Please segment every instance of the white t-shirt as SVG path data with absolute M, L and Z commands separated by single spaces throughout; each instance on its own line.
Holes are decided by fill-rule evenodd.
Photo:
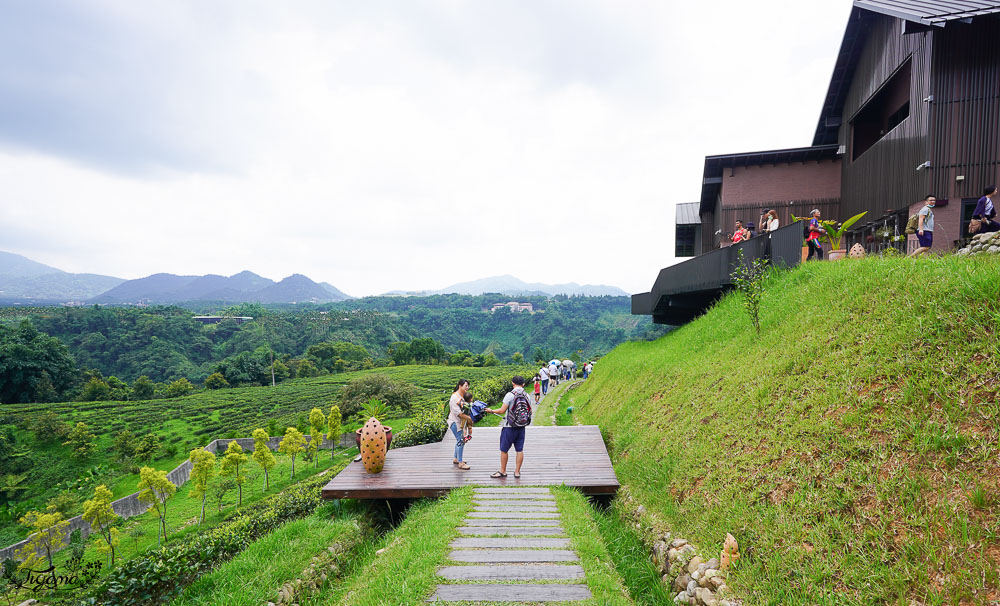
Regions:
M 539 372 L 539 374 L 540 380 L 544 381 L 548 379 L 549 379 L 549 374 L 546 368 L 542 367 Z
M 500 427 L 508 427 L 507 418 L 507 414 L 509 411 L 509 407 L 513 401 L 515 392 L 524 392 L 527 399 L 528 395 L 522 387 L 514 386 L 513 390 L 505 395 L 503 399 L 503 404 L 508 406 L 508 410 L 501 414 L 502 419 Z M 528 398 L 529 405 L 531 405 L 532 400 Z M 536 412 L 532 409 L 532 415 Z M 531 420 L 535 419 L 533 415 Z
M 767 231 L 772 232 L 778 229 L 780 225 L 780 221 L 776 218 L 771 218 L 767 223 Z
M 463 397 L 457 392 L 452 394 L 449 403 L 449 414 L 446 422 L 449 429 L 453 422 L 460 427 L 461 425 L 461 420 L 458 415 L 462 413 L 464 401 Z

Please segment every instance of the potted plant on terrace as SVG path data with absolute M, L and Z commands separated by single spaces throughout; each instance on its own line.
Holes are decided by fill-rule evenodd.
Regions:
M 369 419 L 376 419 L 381 424 L 385 419 L 389 411 L 388 405 L 384 402 L 376 398 L 373 398 L 361 406 L 365 417 Z M 382 425 L 385 431 L 386 447 L 387 449 L 392 439 L 392 427 Z M 363 427 L 355 431 L 356 443 L 360 449 L 361 436 Z
M 841 223 L 830 220 L 821 220 L 820 223 L 827 232 L 822 237 L 826 239 L 830 246 L 830 250 L 827 257 L 830 260 L 838 260 L 845 257 L 847 251 L 842 248 L 842 239 L 847 230 L 865 215 L 867 215 L 867 210 L 854 216 Z

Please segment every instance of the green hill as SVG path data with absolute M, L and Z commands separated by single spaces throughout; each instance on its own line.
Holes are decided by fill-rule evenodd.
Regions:
M 653 342 L 627 342 L 599 361 L 592 379 L 566 397 L 582 421 L 603 426 L 622 485 L 646 510 L 644 522 L 695 542 L 704 558 L 717 556 L 727 531 L 737 537 L 744 557 L 728 581 L 731 594 L 749 604 L 985 604 L 1000 598 L 999 474 L 998 328 L 1000 317 L 1000 266 L 994 258 L 945 257 L 914 260 L 897 258 L 810 264 L 769 277 L 761 308 L 761 333 L 755 335 L 738 295 L 729 295 L 703 317 Z M 615 506 L 622 515 L 632 515 L 637 506 L 620 499 Z

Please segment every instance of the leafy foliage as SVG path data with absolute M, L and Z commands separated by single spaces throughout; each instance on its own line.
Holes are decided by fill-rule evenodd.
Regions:
M 255 462 L 260 466 L 264 473 L 264 490 L 269 490 L 269 472 L 276 464 L 276 459 L 267 444 L 269 436 L 267 432 L 263 429 L 258 428 L 254 430 L 252 436 L 254 440 L 254 451 L 252 456 Z
M 113 510 L 111 504 L 113 495 L 106 485 L 102 484 L 96 487 L 93 499 L 85 501 L 83 509 L 82 519 L 89 524 L 92 532 L 97 533 L 102 537 L 103 541 L 101 550 L 109 554 L 112 567 L 114 565 L 115 551 L 120 543 L 119 530 L 113 526 L 120 518 Z
M 348 383 L 341 392 L 341 412 L 346 417 L 351 417 L 360 411 L 364 404 L 374 399 L 382 401 L 396 414 L 402 416 L 410 412 L 410 403 L 415 394 L 413 386 L 403 381 L 394 380 L 382 373 L 375 373 L 362 376 Z
M 205 518 L 205 504 L 209 491 L 211 480 L 216 473 L 216 455 L 202 448 L 196 448 L 190 451 L 189 457 L 192 467 L 190 478 L 192 486 L 189 492 L 189 497 L 201 499 L 201 510 L 199 520 L 199 524 L 203 523 Z
M 756 332 L 760 334 L 759 307 L 764 288 L 764 282 L 768 272 L 769 260 L 762 258 L 756 258 L 751 262 L 747 262 L 743 250 L 739 248 L 736 266 L 731 275 L 736 288 L 743 296 L 744 307 Z
M 231 476 L 238 489 L 238 507 L 242 507 L 242 487 L 247 477 L 243 474 L 245 464 L 249 457 L 245 455 L 242 448 L 237 441 L 233 440 L 228 445 L 227 449 L 222 458 L 222 463 L 220 474 L 224 476 Z
M 60 512 L 45 512 L 31 511 L 21 518 L 20 522 L 33 533 L 26 544 L 17 551 L 17 558 L 22 561 L 21 566 L 26 569 L 31 569 L 44 558 L 52 566 L 52 555 L 61 548 L 68 544 L 69 534 L 69 523 Z
M 85 459 L 90 457 L 93 453 L 96 447 L 96 436 L 84 422 L 78 422 L 68 435 L 67 440 L 64 445 L 71 446 L 75 455 Z
M 166 537 L 167 500 L 176 492 L 177 487 L 167 479 L 167 472 L 163 470 L 158 470 L 143 466 L 140 471 L 140 480 L 138 484 L 138 500 L 142 503 L 149 504 L 160 519 L 160 537 Z
M 288 427 L 285 435 L 279 444 L 278 452 L 286 455 L 290 457 L 292 463 L 291 472 L 291 477 L 294 478 L 294 466 L 297 455 L 301 453 L 305 450 L 306 440 L 302 432 L 294 427 Z
M 65 392 L 76 381 L 76 367 L 68 348 L 57 340 L 38 331 L 29 319 L 24 319 L 16 329 L 0 326 L 0 403 L 14 403 L 40 401 L 42 397 L 49 398 Z

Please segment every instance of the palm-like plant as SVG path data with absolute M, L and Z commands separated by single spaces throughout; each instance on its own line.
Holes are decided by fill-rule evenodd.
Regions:
M 367 418 L 376 418 L 380 423 L 384 421 L 389 409 L 386 403 L 376 398 L 373 398 L 361 406 Z
M 841 223 L 835 221 L 827 220 L 819 221 L 827 233 L 823 234 L 830 246 L 831 250 L 838 250 L 841 248 L 842 238 L 848 229 L 864 216 L 868 213 L 866 211 L 856 215 Z

